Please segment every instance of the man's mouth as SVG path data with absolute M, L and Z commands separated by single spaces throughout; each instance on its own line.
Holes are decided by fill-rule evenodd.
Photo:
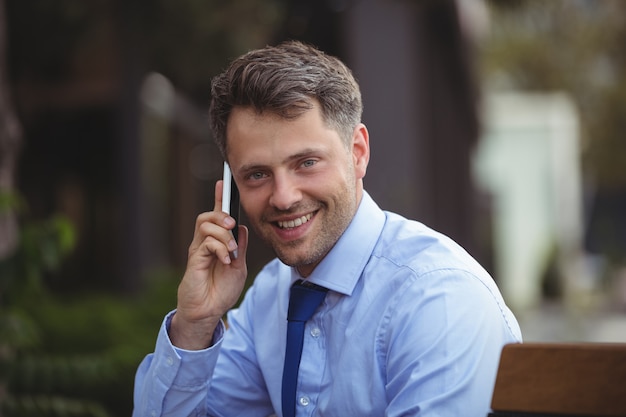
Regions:
M 277 224 L 279 228 L 284 229 L 291 229 L 302 225 L 303 224 L 307 223 L 312 217 L 312 213 L 309 213 L 305 215 L 295 219 L 286 221 L 278 221 Z

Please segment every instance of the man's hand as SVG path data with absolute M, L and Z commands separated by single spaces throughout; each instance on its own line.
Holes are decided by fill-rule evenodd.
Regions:
M 247 266 L 245 261 L 248 242 L 248 230 L 244 225 L 239 228 L 239 245 L 235 242 L 231 230 L 235 225 L 234 219 L 221 210 L 222 181 L 218 181 L 215 190 L 215 206 L 213 211 L 200 214 L 196 221 L 194 237 L 189 249 L 187 268 L 178 290 L 178 301 L 177 310 L 172 320 L 169 332 L 172 343 L 179 348 L 190 350 L 204 349 L 209 346 L 215 329 L 221 317 L 237 302 L 243 289 L 247 275 Z M 237 259 L 233 259 L 231 254 L 236 248 L 238 253 Z

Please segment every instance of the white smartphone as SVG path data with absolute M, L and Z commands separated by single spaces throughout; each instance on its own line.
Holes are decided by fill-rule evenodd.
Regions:
M 238 231 L 240 212 L 240 201 L 239 192 L 235 182 L 233 179 L 230 168 L 227 162 L 224 162 L 223 184 L 222 201 L 222 211 L 228 214 L 236 220 L 236 224 L 232 231 L 234 238 L 238 243 Z

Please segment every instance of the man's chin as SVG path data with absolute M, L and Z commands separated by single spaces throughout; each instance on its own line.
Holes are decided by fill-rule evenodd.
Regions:
M 311 253 L 295 253 L 291 251 L 287 250 L 278 250 L 274 249 L 275 254 L 281 262 L 288 266 L 297 268 L 309 265 L 316 262 L 313 260 L 309 259 Z
M 288 266 L 293 267 L 298 267 L 306 265 L 309 263 L 308 260 L 301 258 L 303 257 L 296 256 L 292 254 L 287 254 L 283 252 L 276 252 L 275 250 L 276 255 L 281 262 Z

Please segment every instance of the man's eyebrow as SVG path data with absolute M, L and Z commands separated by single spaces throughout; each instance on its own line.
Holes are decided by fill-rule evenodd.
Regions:
M 319 149 L 311 148 L 307 148 L 295 154 L 289 156 L 283 160 L 283 162 L 287 162 L 311 156 L 312 155 L 319 154 L 323 152 Z

